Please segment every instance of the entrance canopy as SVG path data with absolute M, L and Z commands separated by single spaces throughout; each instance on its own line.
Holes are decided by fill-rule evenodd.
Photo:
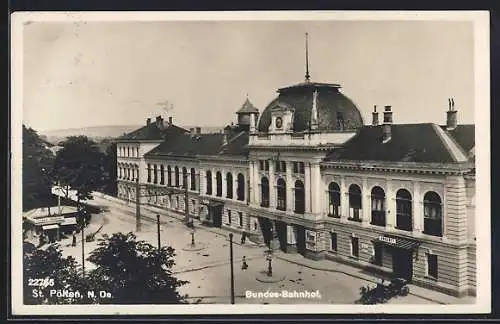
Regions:
M 225 204 L 221 201 L 215 200 L 202 200 L 201 203 L 203 205 L 207 205 L 205 206 L 212 207 L 222 206 Z
M 381 235 L 375 240 L 374 241 L 384 244 L 388 246 L 402 249 L 407 250 L 413 250 L 419 246 L 420 242 L 413 240 L 408 239 L 404 237 L 397 236 L 391 235 Z
M 57 229 L 59 228 L 59 225 L 57 224 L 51 224 L 53 225 L 48 225 L 42 226 L 43 231 L 44 230 Z

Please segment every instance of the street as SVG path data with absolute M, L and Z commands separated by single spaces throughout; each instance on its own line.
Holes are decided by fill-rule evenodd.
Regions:
M 248 243 L 243 246 L 239 245 L 240 236 L 236 233 L 233 240 L 239 244 L 233 244 L 235 288 L 235 303 L 262 304 L 310 304 L 353 304 L 359 297 L 360 287 L 373 283 L 339 272 L 314 270 L 273 257 L 272 262 L 273 274 L 286 277 L 282 281 L 273 283 L 260 282 L 256 279 L 268 266 L 264 253 L 265 248 Z M 228 234 L 217 233 L 196 223 L 195 241 L 197 247 L 204 247 L 198 251 L 182 250 L 191 245 L 191 231 L 178 219 L 164 215 L 166 211 L 160 217 L 161 227 L 161 245 L 171 245 L 176 251 L 175 264 L 172 271 L 179 279 L 188 280 L 190 283 L 180 288 L 181 294 L 188 294 L 190 303 L 230 303 L 230 261 Z M 106 199 L 94 194 L 94 199 L 87 202 L 104 208 L 104 212 L 93 215 L 88 233 L 104 225 L 96 238 L 118 232 L 135 232 L 135 206 L 115 199 Z M 156 213 L 143 206 L 141 212 L 143 216 L 141 232 L 135 233 L 139 239 L 147 241 L 153 245 L 157 246 L 157 236 Z M 81 245 L 80 240 L 75 248 L 71 246 L 71 237 L 60 241 L 64 256 L 73 255 L 77 261 L 81 263 Z M 428 304 L 433 302 L 411 295 L 392 299 L 388 303 L 407 304 Z M 85 253 L 87 257 L 89 252 L 97 247 L 98 241 L 85 243 Z M 241 269 L 243 255 L 245 256 L 249 267 L 245 270 Z M 86 260 L 85 269 L 92 268 L 92 264 Z M 285 297 L 286 293 L 292 297 Z

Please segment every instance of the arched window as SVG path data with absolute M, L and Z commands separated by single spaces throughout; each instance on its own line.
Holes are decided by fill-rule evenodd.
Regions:
M 350 220 L 361 221 L 360 215 L 361 213 L 360 212 L 362 207 L 361 196 L 361 190 L 359 186 L 355 184 L 351 184 L 349 188 L 349 218 Z
M 162 163 L 160 166 L 160 184 L 163 185 L 165 184 L 164 181 L 165 183 L 164 179 L 165 181 L 164 175 L 165 169 L 164 171 L 164 166 Z
M 139 157 L 139 149 L 137 146 L 136 151 L 136 157 Z
M 148 174 L 147 181 L 149 184 L 151 181 L 151 166 L 149 163 L 147 166 L 147 170 Z
M 270 194 L 269 189 L 269 182 L 267 177 L 262 177 L 261 180 L 261 207 L 269 207 Z
M 154 184 L 157 184 L 158 180 L 158 171 L 157 166 L 155 163 L 153 167 L 154 172 L 153 181 Z
M 286 210 L 286 183 L 284 179 L 280 177 L 277 181 L 277 209 L 280 210 Z
M 222 176 L 221 172 L 218 171 L 216 174 L 216 196 L 221 197 L 222 195 Z
M 120 165 L 118 168 L 118 178 L 121 179 L 122 175 L 122 168 Z
M 237 177 L 237 200 L 242 201 L 244 201 L 245 197 L 245 179 L 243 174 L 239 173 Z
M 134 181 L 135 181 L 135 167 L 133 166 L 131 166 L 131 180 Z
M 371 224 L 379 226 L 385 226 L 386 222 L 385 207 L 385 191 L 380 187 L 376 186 L 371 190 L 372 214 Z
M 442 204 L 440 196 L 436 192 L 430 191 L 424 195 L 424 233 L 429 235 L 438 236 L 442 236 Z
M 304 214 L 305 210 L 305 196 L 304 185 L 302 181 L 298 180 L 295 183 L 295 213 Z
M 179 169 L 176 165 L 174 169 L 175 175 L 175 186 L 178 187 L 180 186 L 179 171 Z
M 196 169 L 192 168 L 190 170 L 190 189 L 194 191 L 195 189 L 196 191 L 196 175 L 195 170 Z
M 130 147 L 127 147 L 127 157 L 130 157 Z
M 171 167 L 169 164 L 167 167 L 167 184 L 168 186 L 172 186 L 172 172 Z
M 232 199 L 233 197 L 233 178 L 231 173 L 229 171 L 226 175 L 226 198 Z
M 206 194 L 208 195 L 212 195 L 212 175 L 211 171 L 206 171 Z
M 409 191 L 405 189 L 399 189 L 396 194 L 396 228 L 402 230 L 408 231 L 412 231 L 413 227 L 412 226 L 412 199 L 411 195 Z
M 334 182 L 331 182 L 328 187 L 328 200 L 329 204 L 328 208 L 328 216 L 333 217 L 340 217 L 340 205 L 341 201 L 340 188 L 338 184 Z
M 183 167 L 182 170 L 183 187 L 184 188 L 186 188 L 188 185 L 187 176 L 188 176 L 186 167 Z
M 136 178 L 134 179 L 139 180 L 139 167 L 140 166 L 136 165 L 134 167 L 136 171 L 135 176 L 136 174 Z

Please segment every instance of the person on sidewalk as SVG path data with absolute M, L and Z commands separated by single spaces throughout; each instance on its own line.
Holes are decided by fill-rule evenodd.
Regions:
M 243 232 L 241 238 L 241 245 L 243 245 L 245 243 L 246 239 L 246 232 Z
M 73 247 L 76 246 L 76 231 L 73 231 L 72 234 L 72 245 Z
M 242 261 L 242 270 L 246 270 L 248 267 L 248 265 L 246 261 L 246 256 L 243 256 Z

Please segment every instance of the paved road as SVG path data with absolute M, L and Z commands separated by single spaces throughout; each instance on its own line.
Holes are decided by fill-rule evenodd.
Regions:
M 234 266 L 236 303 L 303 304 L 352 304 L 359 296 L 359 288 L 369 282 L 340 273 L 314 270 L 278 259 L 273 260 L 273 274 L 285 276 L 283 281 L 275 283 L 262 283 L 256 279 L 267 267 L 263 248 L 254 245 L 246 246 L 234 244 Z M 191 302 L 210 303 L 230 303 L 230 277 L 229 244 L 226 234 L 216 234 L 198 226 L 195 236 L 196 245 L 205 247 L 200 251 L 183 251 L 192 242 L 189 230 L 177 219 L 162 215 L 161 243 L 176 248 L 176 264 L 173 269 L 176 276 L 191 283 L 181 288 L 181 292 L 189 295 Z M 104 224 L 100 234 L 135 231 L 135 210 L 134 205 L 127 206 L 126 204 L 101 198 L 97 194 L 91 204 L 105 206 L 107 211 L 93 216 L 92 221 L 96 225 Z M 141 213 L 148 218 L 143 219 L 142 231 L 136 234 L 138 238 L 148 241 L 153 245 L 157 245 L 157 230 L 154 213 L 143 208 Z M 303 293 L 319 293 L 319 297 L 303 298 L 279 298 L 273 297 L 246 298 L 249 293 L 263 293 L 267 291 L 274 293 L 292 292 Z M 64 255 L 73 255 L 77 261 L 81 261 L 81 245 L 74 247 L 68 246 L 70 238 L 62 242 Z M 429 301 L 410 295 L 403 298 L 393 299 L 390 303 L 419 304 L 429 304 Z M 85 243 L 86 254 L 97 247 L 97 242 Z M 244 255 L 247 259 L 249 267 L 246 271 L 241 269 L 241 260 Z M 87 260 L 85 268 L 92 268 L 91 264 Z M 235 235 L 235 241 L 239 240 L 239 235 Z

